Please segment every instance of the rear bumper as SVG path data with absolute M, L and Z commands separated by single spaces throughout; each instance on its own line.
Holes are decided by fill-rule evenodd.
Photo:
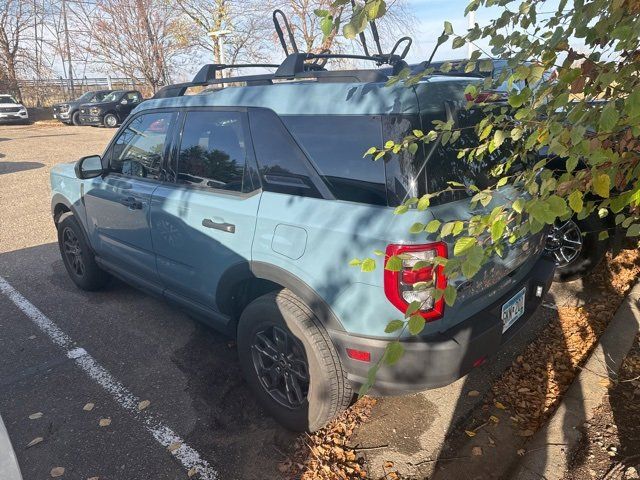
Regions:
M 528 275 L 487 308 L 445 332 L 422 338 L 413 338 L 402 341 L 405 351 L 403 358 L 394 366 L 382 366 L 378 372 L 372 393 L 383 395 L 403 394 L 447 385 L 466 375 L 475 366 L 494 354 L 522 327 L 538 308 L 552 283 L 555 267 L 554 262 L 543 255 L 536 263 Z M 355 336 L 344 332 L 331 331 L 331 336 L 338 350 L 350 380 L 354 385 L 359 386 L 366 382 L 368 370 L 382 355 L 388 340 Z M 503 335 L 501 313 L 502 305 L 524 288 L 526 289 L 524 313 Z M 346 354 L 346 347 L 371 352 L 371 363 L 351 359 Z M 541 295 L 537 295 L 538 286 L 542 288 Z

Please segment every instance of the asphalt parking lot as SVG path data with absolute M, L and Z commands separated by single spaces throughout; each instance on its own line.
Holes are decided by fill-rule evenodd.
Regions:
M 102 292 L 89 293 L 78 290 L 67 276 L 58 251 L 55 229 L 50 214 L 49 170 L 54 164 L 76 160 L 81 156 L 101 152 L 115 131 L 99 127 L 33 126 L 0 126 L 0 393 L 0 411 L 13 442 L 25 480 L 49 478 L 52 467 L 65 467 L 64 479 L 139 480 L 187 478 L 197 472 L 194 478 L 249 479 L 278 479 L 277 464 L 290 449 L 295 435 L 278 426 L 256 403 L 242 379 L 234 344 L 176 309 L 117 280 Z M 542 308 L 498 357 L 451 386 L 410 396 L 380 401 L 368 423 L 356 434 L 355 441 L 362 446 L 389 445 L 366 453 L 371 472 L 382 473 L 382 464 L 392 456 L 399 465 L 436 456 L 452 423 L 468 414 L 481 398 L 467 398 L 468 390 L 488 391 L 492 381 L 547 322 L 553 310 Z M 138 402 L 149 400 L 149 406 L 139 411 Z M 41 436 L 42 442 L 27 448 L 32 440 Z M 88 403 L 95 404 L 91 410 L 83 409 Z
M 0 412 L 13 442 L 25 480 L 49 478 L 52 467 L 65 467 L 64 479 L 187 479 L 192 467 L 204 478 L 272 479 L 277 473 L 276 465 L 294 437 L 265 415 L 255 402 L 242 380 L 234 344 L 167 304 L 114 280 L 105 291 L 90 294 L 80 291 L 70 282 L 60 258 L 49 206 L 49 169 L 56 163 L 72 161 L 86 154 L 101 153 L 115 131 L 96 127 L 32 126 L 0 126 L 0 277 L 29 304 L 21 311 L 7 295 L 0 294 Z M 70 343 L 55 344 L 55 338 L 43 331 L 38 311 L 67 337 Z M 120 385 L 108 385 L 83 363 L 89 358 Z M 125 406 L 128 399 L 151 402 L 143 411 Z M 36 437 L 44 438 L 37 446 L 25 447 Z M 69 351 L 80 352 L 82 358 L 69 358 Z M 100 426 L 100 419 L 111 419 L 109 426 Z M 29 419 L 33 413 L 42 413 L 41 418 Z M 89 411 L 82 409 L 89 403 L 96 405 Z

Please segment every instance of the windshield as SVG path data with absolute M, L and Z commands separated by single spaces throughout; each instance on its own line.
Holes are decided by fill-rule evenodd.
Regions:
M 82 102 L 86 102 L 90 100 L 93 94 L 93 92 L 87 92 L 79 97 L 77 100 L 77 101 Z
M 103 98 L 102 102 L 114 102 L 119 100 L 124 94 L 124 92 L 119 91 L 121 92 L 113 92 Z
M 11 104 L 17 104 L 18 102 L 12 97 L 8 95 L 0 95 L 0 103 Z

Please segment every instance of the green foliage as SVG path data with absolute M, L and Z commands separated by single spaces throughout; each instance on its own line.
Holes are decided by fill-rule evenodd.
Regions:
M 580 0 L 570 5 L 563 0 L 559 4 L 549 1 L 524 1 L 518 5 L 492 0 L 470 0 L 465 13 L 487 7 L 498 10 L 487 24 L 456 33 L 450 22 L 445 22 L 438 44 L 451 41 L 454 49 L 482 40 L 490 46 L 454 68 L 466 71 L 494 72 L 494 76 L 481 81 L 470 81 L 465 93 L 476 101 L 467 102 L 467 108 L 482 109 L 483 119 L 475 126 L 475 143 L 460 142 L 460 127 L 443 119 L 410 134 L 400 141 L 386 143 L 383 148 L 372 148 L 366 154 L 377 160 L 403 149 L 415 154 L 419 144 L 429 145 L 436 142 L 458 149 L 458 161 L 471 163 L 484 160 L 489 155 L 503 155 L 504 161 L 489 173 L 496 179 L 487 188 L 471 185 L 449 184 L 445 190 L 409 200 L 395 210 L 401 215 L 412 209 L 427 210 L 434 198 L 447 192 L 465 190 L 470 196 L 471 218 L 426 218 L 410 227 L 414 235 L 448 242 L 450 257 L 444 266 L 447 277 L 472 279 L 492 257 L 503 255 L 518 239 L 542 232 L 546 225 L 575 216 L 581 220 L 595 213 L 602 217 L 612 214 L 618 227 L 624 229 L 629 237 L 640 237 L 640 55 L 640 2 L 628 0 Z M 353 37 L 367 25 L 362 17 L 384 14 L 385 8 L 376 7 L 360 1 L 350 21 L 349 36 Z M 407 311 L 403 327 L 393 331 L 403 336 L 419 330 L 419 322 Z M 413 85 L 424 75 L 403 71 L 388 82 Z M 401 345 L 393 340 L 388 347 L 385 363 L 395 363 L 401 354 Z M 456 300 L 455 289 L 451 284 L 437 293 L 450 305 Z M 506 102 L 494 101 L 489 93 L 507 84 Z M 507 59 L 507 68 L 497 73 L 491 58 Z M 439 70 L 446 73 L 454 66 L 446 62 Z M 609 233 L 602 231 L 599 238 L 604 239 Z

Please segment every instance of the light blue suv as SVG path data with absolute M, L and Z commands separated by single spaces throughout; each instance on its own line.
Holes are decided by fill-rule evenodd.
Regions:
M 399 153 L 374 162 L 362 153 L 391 139 L 400 139 L 417 127 L 428 131 L 433 120 L 465 121 L 464 90 L 470 79 L 431 75 L 413 87 L 385 86 L 388 78 L 382 70 L 329 71 L 308 62 L 309 54 L 292 54 L 273 74 L 214 79 L 221 66 L 205 66 L 192 83 L 170 86 L 135 109 L 101 156 L 84 157 L 75 164 L 60 164 L 51 171 L 52 210 L 63 260 L 72 280 L 83 290 L 99 289 L 112 274 L 146 291 L 160 295 L 185 308 L 211 326 L 236 338 L 241 362 L 247 382 L 271 414 L 290 429 L 319 429 L 352 402 L 354 389 L 365 382 L 369 368 L 379 359 L 391 335 L 383 333 L 388 320 L 401 316 L 412 299 L 422 300 L 426 327 L 419 337 L 405 338 L 406 357 L 397 365 L 379 370 L 374 393 L 396 394 L 445 385 L 459 378 L 494 354 L 535 311 L 553 279 L 554 263 L 543 255 L 544 233 L 523 238 L 501 257 L 493 259 L 473 280 L 445 278 L 441 269 L 412 269 L 417 260 L 452 254 L 452 239 L 408 233 L 413 222 L 471 217 L 468 195 L 440 196 L 427 211 L 411 210 L 404 215 L 394 215 L 394 208 L 408 198 L 440 190 L 450 181 L 480 184 L 491 181 L 488 164 L 472 166 L 456 158 L 456 150 L 447 146 L 421 147 L 415 156 Z M 406 256 L 404 270 L 367 273 L 347 266 L 350 259 L 369 256 L 375 248 Z M 430 291 L 414 291 L 411 284 L 431 278 L 439 288 L 453 283 L 458 292 L 456 304 L 449 308 Z M 183 95 L 192 86 L 208 86 L 200 95 Z M 502 161 L 497 154 L 486 162 Z M 506 188 L 505 197 L 517 195 Z

